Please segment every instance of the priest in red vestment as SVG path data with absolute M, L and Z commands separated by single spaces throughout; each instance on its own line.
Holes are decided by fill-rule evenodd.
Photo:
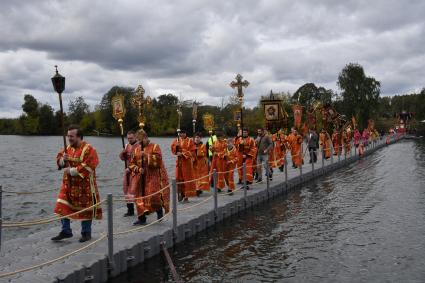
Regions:
M 96 182 L 96 175 L 95 170 L 99 162 L 96 150 L 89 144 L 83 140 L 83 134 L 78 126 L 69 126 L 67 134 L 69 145 L 66 149 L 59 152 L 56 159 L 58 167 L 63 170 L 63 176 L 61 188 L 59 192 L 54 211 L 57 215 L 64 216 L 75 214 L 61 220 L 62 225 L 62 229 L 58 236 L 52 238 L 53 241 L 59 241 L 73 236 L 70 224 L 70 219 L 81 220 L 81 235 L 80 242 L 84 242 L 91 239 L 91 229 L 92 219 L 102 219 L 102 210 L 100 206 L 95 206 L 90 209 L 80 213 L 76 213 L 90 207 L 100 202 L 100 198 Z
M 136 135 L 139 143 L 134 152 L 130 161 L 129 170 L 130 168 L 132 176 L 137 176 L 136 181 L 132 182 L 133 190 L 137 192 L 135 200 L 138 218 L 134 225 L 146 225 L 146 216 L 151 213 L 156 212 L 158 220 L 164 216 L 163 211 L 168 214 L 169 210 L 170 191 L 167 172 L 164 165 L 161 150 L 159 144 L 151 143 L 145 131 L 143 130 L 139 130 Z
M 139 146 L 137 141 L 136 136 L 134 131 L 128 131 L 127 135 L 128 143 L 119 155 L 120 159 L 126 163 L 126 169 L 124 170 L 123 187 L 123 192 L 127 201 L 127 211 L 124 215 L 124 217 L 130 216 L 134 216 L 134 205 L 133 200 L 136 194 L 136 191 L 129 190 L 135 186 L 131 186 L 131 181 L 132 181 L 130 168 L 128 168 L 130 159 L 135 149 L 135 148 Z
M 197 195 L 199 195 L 204 191 L 208 191 L 209 189 L 208 162 L 207 149 L 206 145 L 202 143 L 201 137 L 202 137 L 200 133 L 196 133 L 194 141 L 195 145 L 195 153 L 193 165 L 194 175 L 195 180 L 196 178 L 196 185 Z
M 173 154 L 177 156 L 176 163 L 176 170 L 175 177 L 178 184 L 179 200 L 188 201 L 188 198 L 197 196 L 196 191 L 196 184 L 194 180 L 193 162 L 195 154 L 195 146 L 193 140 L 186 135 L 186 131 L 182 130 L 179 134 L 179 137 L 174 140 L 171 146 L 171 150 Z

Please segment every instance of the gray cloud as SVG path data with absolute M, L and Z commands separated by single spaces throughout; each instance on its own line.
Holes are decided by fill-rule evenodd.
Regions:
M 52 92 L 50 78 L 53 74 L 53 65 L 58 64 L 62 73 L 67 77 L 66 102 L 81 94 L 93 107 L 112 85 L 134 86 L 143 83 L 153 97 L 166 92 L 180 93 L 187 99 L 196 98 L 206 103 L 219 104 L 222 96 L 230 96 L 234 92 L 227 86 L 238 72 L 252 83 L 246 91 L 246 102 L 251 106 L 257 103 L 259 95 L 267 93 L 271 89 L 278 91 L 294 91 L 301 85 L 309 81 L 335 90 L 338 73 L 348 62 L 358 62 L 365 67 L 366 73 L 381 81 L 383 95 L 391 95 L 420 89 L 423 85 L 425 54 L 423 50 L 425 43 L 425 1 L 337 1 L 282 1 L 278 0 L 237 2 L 231 1 L 78 1 L 1 1 L 0 7 L 0 117 L 19 116 L 24 93 L 31 93 L 44 103 L 49 103 L 57 109 L 57 98 Z

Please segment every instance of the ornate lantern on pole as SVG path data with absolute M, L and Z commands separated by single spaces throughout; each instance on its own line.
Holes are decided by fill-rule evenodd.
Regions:
M 61 120 L 61 124 L 63 136 L 64 150 L 66 150 L 67 145 L 66 141 L 66 137 L 64 123 L 64 115 L 62 99 L 62 94 L 65 89 L 65 77 L 59 74 L 57 65 L 55 65 L 56 73 L 51 79 L 53 86 L 54 90 L 58 93 L 60 106 Z

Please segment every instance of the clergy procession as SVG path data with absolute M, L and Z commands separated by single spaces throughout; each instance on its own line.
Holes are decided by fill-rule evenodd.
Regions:
M 203 125 L 208 135 L 204 137 L 201 131 L 196 131 L 197 110 L 194 105 L 192 131 L 180 128 L 181 109 L 178 105 L 177 135 L 168 148 L 162 148 L 157 144 L 152 142 L 144 128 L 146 121 L 145 110 L 150 104 L 152 98 L 144 96 L 145 92 L 142 86 L 138 87 L 131 99 L 139 113 L 139 128 L 124 132 L 124 124 L 125 108 L 123 95 L 117 93 L 111 100 L 112 114 L 121 129 L 122 149 L 115 154 L 123 163 L 124 168 L 122 186 L 127 211 L 122 217 L 134 217 L 134 226 L 146 225 L 148 215 L 154 214 L 157 220 L 161 220 L 170 210 L 170 177 L 164 163 L 163 152 L 170 151 L 175 158 L 175 168 L 174 177 L 176 182 L 179 202 L 186 203 L 202 195 L 215 189 L 224 195 L 232 195 L 239 188 L 249 190 L 252 183 L 263 183 L 263 177 L 272 180 L 275 169 L 284 172 L 285 166 L 296 169 L 302 167 L 304 163 L 317 163 L 319 155 L 326 159 L 337 156 L 350 154 L 353 145 L 356 149 L 357 154 L 361 156 L 366 148 L 380 138 L 372 120 L 368 120 L 368 127 L 361 131 L 358 127 L 355 117 L 349 119 L 337 113 L 331 106 L 314 103 L 309 110 L 298 104 L 291 105 L 293 112 L 293 126 L 288 130 L 288 115 L 285 110 L 283 100 L 271 92 L 270 96 L 261 100 L 264 110 L 264 127 L 257 129 L 247 129 L 243 123 L 243 88 L 249 85 L 239 74 L 230 86 L 235 89 L 239 104 L 235 117 L 236 136 L 228 135 L 223 127 L 217 126 L 213 116 L 207 113 L 203 114 Z M 81 221 L 81 243 L 91 240 L 92 219 L 102 219 L 102 208 L 98 206 L 100 199 L 96 181 L 96 168 L 100 161 L 95 148 L 85 141 L 83 133 L 78 125 L 72 125 L 67 130 L 63 149 L 58 153 L 56 161 L 59 169 L 63 170 L 63 179 L 54 212 L 61 216 L 61 232 L 51 240 L 60 241 L 73 236 L 70 224 L 71 219 Z M 52 80 L 60 95 L 60 81 L 55 85 L 55 77 L 60 78 L 58 72 Z M 303 112 L 308 113 L 303 123 Z M 121 171 L 116 177 L 121 179 Z

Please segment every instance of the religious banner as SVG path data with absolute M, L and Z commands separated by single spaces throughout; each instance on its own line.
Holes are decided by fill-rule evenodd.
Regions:
M 211 114 L 207 113 L 203 115 L 203 120 L 204 128 L 210 132 L 212 132 L 213 131 L 215 127 L 214 116 Z
M 266 121 L 278 121 L 279 119 L 279 103 L 264 103 L 264 112 Z
M 112 113 L 113 116 L 116 120 L 123 119 L 125 115 L 124 96 L 121 94 L 116 93 L 111 99 Z
M 271 90 L 269 96 L 262 96 L 260 101 L 263 107 L 264 116 L 266 128 L 271 132 L 276 131 L 281 128 L 287 126 L 287 120 L 288 116 L 284 108 L 284 97 L 280 94 L 276 94 Z
M 292 107 L 294 115 L 294 126 L 298 128 L 302 127 L 301 126 L 302 112 L 302 106 L 297 104 L 295 105 L 292 106 Z

